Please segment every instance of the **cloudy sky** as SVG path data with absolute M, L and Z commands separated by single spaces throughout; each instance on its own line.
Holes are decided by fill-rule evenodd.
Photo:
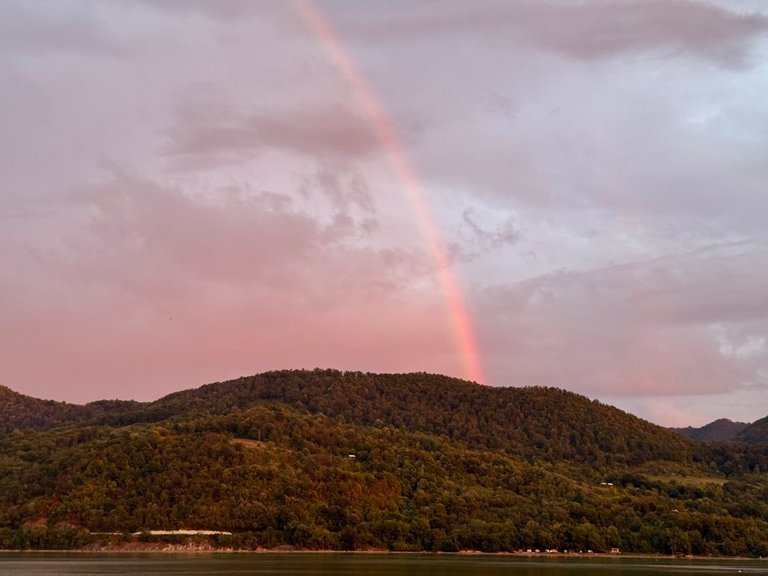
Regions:
M 171 391 L 272 369 L 328 367 L 378 372 L 435 371 L 501 386 L 546 385 L 574 390 L 665 425 L 700 425 L 720 416 L 749 421 L 768 415 L 768 3 L 763 0 L 600 0 L 438 1 L 62 0 L 54 2 L 6 1 L 0 6 L 0 357 L 4 384 L 28 395 L 78 402 L 107 398 L 154 399 Z

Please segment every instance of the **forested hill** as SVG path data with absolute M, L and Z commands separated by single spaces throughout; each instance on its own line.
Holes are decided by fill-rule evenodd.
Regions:
M 104 420 L 109 416 L 117 414 L 123 411 L 131 411 L 140 406 L 138 402 L 112 400 L 95 402 L 84 405 L 78 405 L 50 400 L 43 400 L 24 395 L 0 385 L 0 431 L 9 432 L 15 429 L 22 429 L 45 430 L 67 425 L 92 421 Z
M 671 429 L 691 439 L 709 442 L 726 442 L 737 443 L 751 446 L 768 445 L 768 416 L 751 424 L 731 421 L 727 419 L 719 419 L 700 428 L 688 427 Z
M 663 429 L 619 410 L 570 392 L 554 388 L 516 388 L 488 387 L 444 376 L 425 374 L 370 374 L 329 370 L 272 372 L 175 394 L 161 400 L 159 405 L 167 407 L 198 405 L 216 413 L 225 413 L 233 408 L 246 406 L 256 398 L 286 404 L 363 425 L 382 425 L 439 435 L 474 446 L 552 459 L 573 459 L 597 464 L 606 460 L 617 462 L 638 462 L 661 459 L 690 459 L 697 451 L 697 445 Z
M 734 439 L 740 433 L 750 425 L 742 422 L 735 422 L 725 418 L 721 418 L 701 427 L 694 427 L 676 428 L 672 429 L 692 439 L 703 441 L 725 441 Z
M 765 417 L 751 424 L 743 429 L 731 439 L 753 445 L 758 444 L 768 444 L 768 417 Z
M 555 388 L 508 388 L 483 386 L 453 378 L 422 373 L 408 374 L 376 374 L 318 369 L 270 372 L 175 393 L 150 403 L 120 402 L 98 402 L 83 406 L 46 402 L 22 396 L 0 413 L 0 420 L 7 429 L 11 427 L 45 429 L 68 423 L 82 422 L 116 425 L 157 422 L 172 418 L 206 415 L 223 415 L 241 411 L 261 402 L 280 403 L 360 425 L 385 426 L 443 436 L 472 446 L 549 459 L 565 459 L 598 465 L 602 463 L 639 463 L 651 460 L 691 460 L 701 453 L 699 445 L 675 433 L 583 396 Z
M 552 549 L 678 553 L 768 556 L 768 452 L 764 446 L 729 443 L 705 445 L 579 395 L 552 388 L 491 388 L 440 376 L 424 374 L 383 375 L 315 370 L 271 372 L 176 393 L 149 403 L 106 401 L 81 406 L 38 400 L 0 388 L 0 419 L 6 432 L 0 434 L 0 548 L 67 548 L 152 544 L 151 530 L 197 529 L 228 532 L 206 540 L 209 545 L 238 548 L 371 549 L 453 551 L 467 549 L 490 551 Z

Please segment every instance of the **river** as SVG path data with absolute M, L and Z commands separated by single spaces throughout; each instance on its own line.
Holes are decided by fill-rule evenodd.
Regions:
M 220 554 L 146 553 L 24 553 L 0 553 L 0 573 L 4 576 L 158 576 L 162 575 L 183 576 L 202 575 L 213 576 L 236 575 L 391 576 L 609 576 L 651 576 L 693 574 L 711 575 L 742 574 L 768 574 L 768 562 L 756 560 L 735 560 L 536 557 L 481 555 L 289 553 L 224 553 Z

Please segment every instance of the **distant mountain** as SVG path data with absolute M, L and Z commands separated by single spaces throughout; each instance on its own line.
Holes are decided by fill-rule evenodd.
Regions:
M 692 439 L 702 441 L 724 441 L 731 440 L 743 431 L 750 424 L 740 422 L 736 422 L 723 418 L 714 421 L 702 427 L 697 427 L 674 428 L 672 429 Z
M 739 432 L 733 439 L 748 444 L 756 445 L 759 444 L 768 444 L 768 417 L 765 417 L 749 425 Z
M 83 406 L 35 399 L 0 387 L 0 490 L 0 548 L 78 548 L 86 546 L 135 546 L 152 543 L 152 530 L 192 529 L 223 532 L 207 539 L 211 546 L 242 548 L 441 550 L 511 551 L 528 548 L 608 551 L 615 546 L 632 552 L 768 556 L 768 448 L 735 443 L 703 444 L 580 395 L 554 388 L 494 388 L 431 374 L 374 374 L 320 369 L 270 372 L 175 393 L 152 402 L 101 401 Z

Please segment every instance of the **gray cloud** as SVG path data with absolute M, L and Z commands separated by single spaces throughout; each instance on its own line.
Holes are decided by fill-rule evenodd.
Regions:
M 351 207 L 357 207 L 368 213 L 375 213 L 374 201 L 370 193 L 366 180 L 359 174 L 344 175 L 326 168 L 319 168 L 312 174 L 305 177 L 301 189 L 304 194 L 308 195 L 315 191 L 329 198 L 335 207 L 345 210 Z
M 765 245 L 768 112 L 765 102 L 766 9 L 753 0 L 652 0 L 441 3 L 317 1 L 317 7 L 338 33 L 336 47 L 351 60 L 397 138 L 385 150 L 368 124 L 372 121 L 328 47 L 290 2 L 143 1 L 8 3 L 0 27 L 0 83 L 5 113 L 0 139 L 0 290 L 2 300 L 0 362 L 12 387 L 61 398 L 94 399 L 107 394 L 157 396 L 156 384 L 167 390 L 264 369 L 324 365 L 367 370 L 426 370 L 465 375 L 425 239 L 442 235 L 459 285 L 466 288 L 493 384 L 555 384 L 603 398 L 661 398 L 662 403 L 726 398 L 752 412 L 764 390 L 768 262 Z M 387 154 L 395 149 L 405 164 L 394 167 Z
M 453 244 L 451 248 L 451 255 L 456 261 L 469 262 L 495 252 L 503 248 L 517 244 L 521 238 L 521 233 L 515 221 L 510 217 L 505 218 L 502 222 L 497 224 L 488 222 L 489 218 L 472 208 L 467 208 L 461 213 L 462 230 L 467 232 L 462 235 L 462 240 Z
M 757 13 L 735 13 L 720 7 L 701 1 L 631 0 L 613 1 L 593 0 L 577 3 L 549 1 L 536 2 L 487 2 L 470 6 L 460 3 L 443 3 L 439 14 L 429 10 L 409 10 L 407 18 L 400 14 L 384 16 L 361 26 L 349 27 L 350 33 L 375 35 L 382 39 L 400 36 L 419 36 L 450 33 L 471 33 L 478 30 L 493 31 L 498 37 L 503 33 L 512 41 L 524 40 L 569 56 L 586 60 L 609 57 L 624 52 L 650 51 L 664 55 L 674 55 L 677 51 L 698 56 L 726 67 L 741 67 L 747 63 L 750 39 L 768 32 L 768 17 Z
M 768 334 L 768 287 L 762 271 L 768 266 L 768 245 L 727 245 L 648 261 L 578 272 L 556 272 L 511 285 L 490 289 L 482 295 L 481 313 L 485 347 L 491 348 L 492 368 L 498 383 L 555 385 L 601 395 L 652 396 L 723 393 L 749 387 L 767 387 L 768 349 L 765 345 Z
M 379 144 L 365 121 L 345 106 L 336 105 L 320 108 L 316 107 L 276 110 L 261 110 L 250 113 L 226 112 L 211 115 L 209 107 L 188 107 L 183 111 L 179 120 L 169 131 L 171 143 L 168 149 L 169 154 L 197 158 L 209 158 L 225 161 L 241 161 L 266 150 L 281 150 L 304 155 L 334 160 L 365 157 L 378 149 Z
M 49 54 L 74 53 L 83 56 L 117 56 L 127 53 L 127 46 L 118 33 L 93 11 L 81 6 L 80 9 L 53 4 L 37 4 L 12 1 L 2 4 L 3 16 L 0 20 L 0 54 L 17 51 L 23 53 L 45 53 Z
M 712 60 L 720 65 L 741 67 L 746 64 L 749 39 L 768 32 L 768 18 L 760 15 L 747 15 L 737 14 L 700 2 L 642 0 L 619 2 L 593 2 L 583 6 L 561 5 L 547 17 L 535 19 L 542 25 L 530 34 L 544 45 L 581 58 L 600 58 L 623 51 L 644 50 L 678 50 Z
M 285 12 L 285 3 L 277 1 L 255 3 L 249 0 L 227 0 L 223 2 L 207 0 L 139 0 L 139 3 L 157 11 L 164 11 L 172 13 L 194 13 L 226 22 L 239 21 L 243 19 L 250 19 L 263 18 L 267 12 L 273 20 L 277 15 Z

